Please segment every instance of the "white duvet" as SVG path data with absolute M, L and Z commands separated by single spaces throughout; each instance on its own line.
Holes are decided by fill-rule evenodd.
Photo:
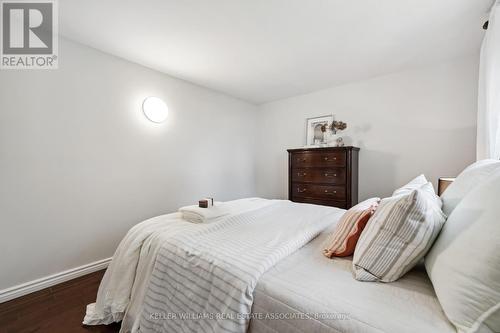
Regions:
M 179 234 L 185 232 L 197 231 L 207 228 L 210 224 L 193 224 L 182 219 L 180 213 L 173 213 L 152 218 L 140 223 L 132 228 L 120 243 L 104 276 L 99 288 L 96 302 L 88 305 L 83 324 L 90 325 L 108 324 L 122 320 L 121 332 L 136 332 L 146 289 L 148 284 L 158 251 L 165 242 Z M 241 211 L 247 211 L 264 207 L 270 204 L 272 200 L 250 198 L 233 201 L 235 207 L 234 214 L 238 212 L 236 205 L 241 203 Z M 217 218 L 212 223 L 218 223 Z
M 217 224 L 209 224 L 208 227 L 195 233 L 184 233 L 166 242 L 159 251 L 145 298 L 139 332 L 220 332 L 245 333 L 248 326 L 253 300 L 253 291 L 260 277 L 271 267 L 307 243 L 329 225 L 337 221 L 342 210 L 330 207 L 295 203 L 283 200 L 277 200 L 267 207 L 230 216 Z
M 108 324 L 124 320 L 122 331 L 127 332 L 126 326 L 130 324 L 125 316 L 125 311 L 133 315 L 134 310 L 139 309 L 144 287 L 149 278 L 156 253 L 164 241 L 180 232 L 197 227 L 204 227 L 200 225 L 194 225 L 181 220 L 179 212 L 155 217 L 138 224 L 129 231 L 118 247 L 100 285 L 96 302 L 88 305 L 83 324 L 90 325 Z

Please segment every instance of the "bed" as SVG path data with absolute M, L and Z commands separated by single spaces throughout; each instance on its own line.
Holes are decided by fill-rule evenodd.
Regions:
M 131 229 L 118 248 L 101 284 L 96 303 L 88 305 L 84 325 L 94 325 L 122 321 L 122 332 L 231 331 L 270 332 L 456 332 L 442 311 L 427 275 L 421 268 L 417 268 L 395 283 L 388 284 L 359 282 L 352 278 L 350 258 L 330 260 L 322 255 L 321 250 L 326 237 L 345 210 L 337 208 L 295 203 L 285 200 L 252 199 L 257 203 L 255 209 L 205 225 L 197 225 L 184 221 L 179 213 L 164 215 L 143 222 Z M 152 313 L 196 312 L 191 303 L 199 303 L 196 295 L 189 292 L 197 288 L 208 291 L 207 301 L 200 305 L 200 309 L 215 312 L 208 304 L 215 304 L 217 312 L 224 313 L 227 309 L 212 300 L 229 303 L 234 299 L 237 311 L 246 315 L 234 321 L 234 326 L 226 326 L 227 318 L 217 319 L 220 326 L 213 326 L 213 318 L 206 319 L 207 326 L 182 324 L 200 321 L 192 319 L 181 321 L 182 326 L 169 326 L 165 323 L 176 323 L 169 318 L 147 317 Z M 231 261 L 237 256 L 245 258 L 241 268 L 262 273 L 241 281 L 230 276 L 239 273 L 230 270 L 223 277 L 230 284 L 243 283 L 242 292 L 223 292 L 228 286 L 217 287 L 221 279 L 216 276 L 220 265 L 206 262 Z M 213 241 L 213 249 L 222 238 L 227 242 L 226 249 L 216 256 L 217 251 L 199 250 L 199 244 Z M 192 270 L 207 264 L 204 277 L 194 271 L 176 281 L 180 268 L 179 264 Z M 238 232 L 242 228 L 250 228 L 247 232 L 256 232 L 254 241 L 235 240 L 234 247 L 229 241 L 239 237 Z M 193 261 L 193 257 L 205 252 L 214 252 L 207 261 Z M 169 252 L 176 253 L 167 261 L 160 259 Z M 222 265 L 226 269 L 239 265 L 230 263 Z M 205 288 L 199 278 L 208 280 Z M 308 235 L 304 237 L 293 236 L 299 233 Z M 264 250 L 264 244 L 274 244 Z M 222 253 L 227 250 L 234 256 Z M 194 242 L 189 249 L 189 241 Z
M 323 232 L 315 239 L 301 249 L 280 262 L 261 277 L 254 293 L 253 312 L 259 314 L 271 313 L 276 314 L 310 313 L 310 319 L 258 319 L 258 314 L 251 320 L 249 332 L 256 333 L 287 332 L 413 332 L 438 332 L 443 333 L 456 331 L 443 312 L 434 292 L 432 285 L 422 264 L 418 266 L 399 280 L 390 284 L 362 282 L 353 279 L 351 257 L 330 259 L 323 256 L 321 251 L 332 226 Z

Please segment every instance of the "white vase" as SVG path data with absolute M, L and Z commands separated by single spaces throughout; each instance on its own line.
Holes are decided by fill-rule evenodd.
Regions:
M 328 146 L 336 146 L 336 140 L 338 137 L 338 135 L 333 133 L 334 132 L 329 131 L 326 139 L 324 140 L 326 141 Z

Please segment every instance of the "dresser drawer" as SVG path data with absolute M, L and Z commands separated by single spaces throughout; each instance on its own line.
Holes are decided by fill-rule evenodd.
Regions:
M 304 203 L 314 204 L 318 205 L 331 206 L 339 208 L 346 209 L 348 208 L 346 202 L 344 201 L 339 201 L 323 199 L 319 199 L 305 198 L 297 197 L 292 200 L 293 202 Z
M 292 192 L 294 197 L 305 197 L 326 199 L 337 200 L 345 200 L 345 186 L 318 185 L 312 184 L 302 184 L 292 183 Z
M 297 168 L 292 170 L 292 181 L 295 182 L 320 183 L 326 183 L 334 185 L 346 183 L 346 168 L 330 168 L 326 169 L 310 168 Z
M 311 151 L 309 152 L 305 152 L 293 154 L 291 162 L 292 164 L 292 168 L 309 167 L 346 167 L 346 154 L 344 151 L 332 152 Z

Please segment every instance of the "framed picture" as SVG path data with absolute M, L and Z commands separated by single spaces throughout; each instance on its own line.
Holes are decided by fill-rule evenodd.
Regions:
M 324 115 L 326 116 L 315 117 L 306 119 L 306 146 L 317 146 L 326 144 L 326 134 L 320 129 L 324 126 L 327 126 L 333 122 L 333 115 Z

